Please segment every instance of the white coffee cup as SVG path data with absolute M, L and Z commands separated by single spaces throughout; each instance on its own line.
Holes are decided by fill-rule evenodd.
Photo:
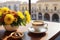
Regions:
M 32 24 L 32 25 L 35 30 L 35 32 L 38 32 L 41 31 L 39 30 L 43 28 L 47 28 L 48 24 L 43 22 L 44 21 L 34 21 Z

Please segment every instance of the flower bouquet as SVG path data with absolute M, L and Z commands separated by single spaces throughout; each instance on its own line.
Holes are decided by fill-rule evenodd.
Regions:
M 18 12 L 8 9 L 10 8 L 5 7 L 1 7 L 3 8 L 0 8 L 0 25 L 3 25 L 4 27 L 7 31 L 12 31 L 16 30 L 19 26 L 20 24 L 20 26 L 24 25 L 24 26 L 28 23 L 29 23 L 31 19 L 30 15 L 28 11 L 26 11 L 23 13 L 20 11 L 16 11 Z

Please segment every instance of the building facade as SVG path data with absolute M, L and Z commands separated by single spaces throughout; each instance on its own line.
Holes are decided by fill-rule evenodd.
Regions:
M 60 22 L 60 0 L 44 0 L 46 1 L 42 0 L 38 0 L 36 3 L 31 5 L 31 9 L 32 19 L 37 20 L 42 20 L 49 21 Z
M 60 0 L 39 0 L 35 3 L 31 3 L 31 18 L 34 20 L 43 20 L 47 21 L 60 22 Z M 13 10 L 17 11 L 18 10 L 22 11 L 23 13 L 25 10 L 29 10 L 29 5 L 28 7 L 29 4 L 25 2 L 21 3 L 19 1 L 13 2 L 15 1 L 11 2 L 12 1 L 8 2 L 0 3 L 1 4 L 0 7 L 6 6 Z
M 16 10 L 14 11 L 20 10 L 20 2 L 18 1 L 9 1 L 1 3 L 0 4 L 0 8 L 3 7 L 7 7 L 11 9 L 12 10 Z
M 39 0 L 35 3 L 31 3 L 31 18 L 34 20 L 42 20 L 55 22 L 60 22 L 60 0 Z M 21 9 L 20 8 L 21 11 L 28 10 L 29 10 L 29 6 L 28 5 L 30 4 L 26 3 L 22 3 L 20 7 Z

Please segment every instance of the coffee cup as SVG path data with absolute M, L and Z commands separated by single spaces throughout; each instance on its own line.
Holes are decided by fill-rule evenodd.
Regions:
M 41 29 L 46 28 L 47 28 L 48 24 L 43 22 L 44 21 L 36 20 L 38 21 L 34 21 L 32 24 L 32 25 L 35 30 L 35 32 L 39 32 Z

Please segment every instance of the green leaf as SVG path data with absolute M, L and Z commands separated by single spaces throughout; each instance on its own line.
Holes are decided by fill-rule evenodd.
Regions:
M 22 27 L 23 26 L 26 26 L 26 23 L 25 22 L 21 22 Z

